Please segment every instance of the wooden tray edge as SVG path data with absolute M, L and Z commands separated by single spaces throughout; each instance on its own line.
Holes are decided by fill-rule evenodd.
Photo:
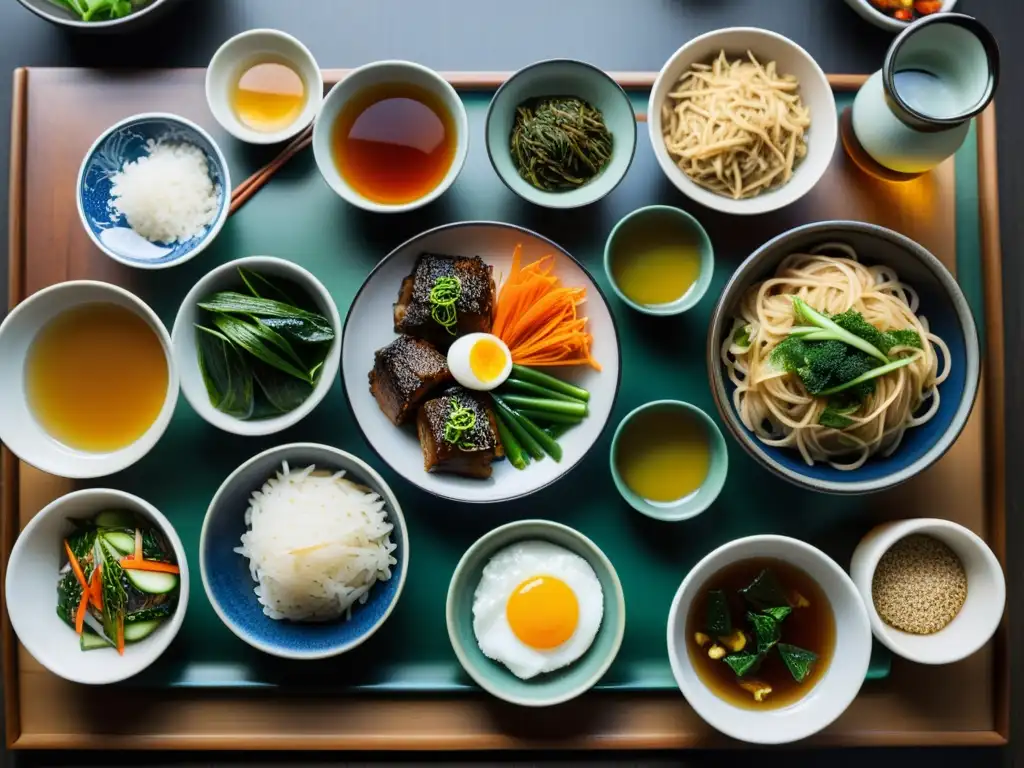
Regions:
M 13 86 L 9 188 L 9 220 L 8 265 L 9 288 L 8 305 L 11 310 L 24 295 L 24 216 L 25 146 L 27 132 L 28 69 L 18 67 L 13 74 Z M 8 747 L 12 746 L 20 736 L 20 698 L 17 669 L 17 644 L 6 608 L 5 590 L 0 590 L 0 628 L 3 638 L 3 664 L 5 737 Z M 5 579 L 8 559 L 18 532 L 17 507 L 19 474 L 17 458 L 4 446 L 0 446 L 0 574 L 0 579 Z
M 666 733 L 604 736 L 548 744 L 528 742 L 501 734 L 480 734 L 452 738 L 442 734 L 398 740 L 393 736 L 349 739 L 328 735 L 297 740 L 276 734 L 255 740 L 251 735 L 183 737 L 153 735 L 93 738 L 88 735 L 22 735 L 20 727 L 17 644 L 5 609 L 0 620 L 4 643 L 3 672 L 7 746 L 19 750 L 69 749 L 226 750 L 242 749 L 283 750 L 387 750 L 604 749 L 673 749 L 739 745 L 726 741 L 710 743 L 706 738 Z M 1005 443 L 1003 419 L 990 414 L 1004 412 L 1003 363 L 1003 305 L 994 104 L 978 120 L 979 204 L 982 226 L 982 263 L 985 292 L 986 351 L 987 447 L 993 459 L 988 465 L 988 522 L 993 549 L 1005 566 Z M 938 731 L 837 734 L 813 737 L 803 744 L 808 747 L 901 746 L 1003 746 L 1009 741 L 1009 649 L 1006 616 L 995 641 L 996 729 L 992 731 Z M 13 308 L 24 296 L 24 174 L 29 68 L 18 68 L 14 73 L 12 116 L 9 229 L 9 308 Z M 0 578 L 4 577 L 9 554 L 17 535 L 18 461 L 5 447 L 1 450 L 0 479 Z M 454 87 L 465 90 L 492 90 L 509 78 L 511 72 L 441 72 Z M 609 72 L 624 89 L 652 88 L 658 74 L 652 72 Z M 866 81 L 868 75 L 828 75 L 833 91 L 854 91 Z M 334 85 L 350 71 L 346 69 L 324 69 L 325 86 Z M 4 598 L 0 589 L 0 609 Z

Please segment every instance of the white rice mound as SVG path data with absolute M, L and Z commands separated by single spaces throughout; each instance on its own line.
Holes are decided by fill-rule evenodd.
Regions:
M 198 146 L 184 142 L 157 142 L 151 139 L 147 142 L 148 154 L 126 164 L 112 178 L 110 207 L 112 221 L 123 213 L 133 231 L 151 241 L 170 244 L 187 241 L 201 234 L 217 218 L 221 191 L 211 180 L 206 155 Z
M 388 522 L 384 502 L 377 494 L 344 478 L 344 472 L 315 472 L 315 466 L 291 471 L 286 461 L 279 472 L 252 495 L 244 520 L 249 529 L 241 538 L 241 546 L 233 550 L 249 560 L 250 573 L 258 585 L 254 590 L 266 616 L 278 620 L 319 622 L 351 617 L 352 605 L 365 603 L 375 582 L 391 579 L 391 567 L 398 562 L 391 554 L 396 548 L 389 535 L 394 526 Z

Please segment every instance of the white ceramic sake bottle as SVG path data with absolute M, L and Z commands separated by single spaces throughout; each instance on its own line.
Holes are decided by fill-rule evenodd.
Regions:
M 843 120 L 843 141 L 851 157 L 868 173 L 891 180 L 910 180 L 934 168 L 957 151 L 968 134 L 971 119 L 985 109 L 993 97 L 999 78 L 999 51 L 994 37 L 988 29 L 974 18 L 960 14 L 942 13 L 927 17 L 908 26 L 890 46 L 881 70 L 872 75 L 860 90 Z

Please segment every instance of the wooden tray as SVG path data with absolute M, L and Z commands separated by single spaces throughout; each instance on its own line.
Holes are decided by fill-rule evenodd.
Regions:
M 154 685 L 190 685 L 180 679 L 157 681 L 148 686 L 86 691 L 46 673 L 15 641 L 4 611 L 6 739 L 15 748 L 247 748 L 290 749 L 567 747 L 670 748 L 712 744 L 723 740 L 701 722 L 677 693 L 617 684 L 556 710 L 556 716 L 515 709 L 465 690 L 441 697 L 434 693 L 371 693 L 346 686 L 343 666 L 336 686 L 281 684 L 277 691 L 234 689 L 213 692 L 181 687 L 154 690 Z M 796 224 L 824 218 L 859 218 L 892 227 L 920 241 L 956 272 L 985 332 L 985 386 L 968 428 L 940 465 L 898 490 L 853 508 L 825 496 L 818 527 L 843 540 L 828 549 L 842 561 L 859 535 L 877 520 L 911 514 L 954 518 L 983 536 L 1003 556 L 1002 316 L 993 112 L 988 111 L 958 156 L 927 177 L 908 185 L 884 185 L 865 178 L 838 152 L 832 170 L 812 196 L 786 211 L 753 222 L 738 234 L 725 217 L 698 211 L 720 249 L 732 252 L 719 266 L 724 274 L 755 245 Z M 12 135 L 10 255 L 11 305 L 43 287 L 65 279 L 103 279 L 141 290 L 139 272 L 122 268 L 92 248 L 79 223 L 73 199 L 74 179 L 82 155 L 94 136 L 120 117 L 147 110 L 173 110 L 215 129 L 204 103 L 201 70 L 160 71 L 128 76 L 84 70 L 32 70 L 16 72 Z M 1005 637 L 965 662 L 936 671 L 896 661 L 890 681 L 868 683 L 849 713 L 814 740 L 820 744 L 997 744 L 1006 740 L 1008 699 Z M 600 271 L 592 244 L 603 239 L 629 194 L 629 178 L 608 204 L 557 216 L 509 205 L 505 219 L 543 230 Z M 73 487 L 69 481 L 40 474 L 4 452 L 1 547 L 4 565 L 18 531 L 44 504 Z M 353 236 L 372 241 L 377 258 L 409 235 L 454 217 L 445 205 L 380 224 L 380 218 L 345 219 L 363 230 Z M 183 266 L 141 292 L 168 322 L 180 298 L 181 280 L 195 277 Z M 631 177 L 642 176 L 657 200 L 691 206 L 660 180 L 647 142 L 642 137 Z M 503 73 L 452 73 L 447 76 L 460 91 L 491 91 L 506 78 Z M 231 248 L 230 258 L 276 243 L 236 231 L 226 231 L 214 248 Z M 641 105 L 655 77 L 647 72 L 615 75 Z M 232 170 L 239 179 L 266 159 L 231 147 Z M 831 77 L 841 103 L 847 102 L 862 77 Z M 470 173 L 495 196 L 507 193 L 486 166 Z M 487 93 L 466 94 L 477 120 Z M 732 530 L 703 531 L 711 547 Z M 184 638 L 185 653 L 202 654 L 195 636 Z M 456 185 L 453 208 L 489 209 L 466 204 Z M 134 717 L 112 722 L 102 712 L 130 711 Z M 571 242 L 580 227 L 592 230 L 586 244 Z M 339 210 L 324 189 L 325 210 Z M 702 359 L 703 327 L 693 353 Z M 345 73 L 325 72 L 329 85 Z M 478 146 L 473 163 L 487 163 Z M 129 483 L 120 476 L 104 482 Z M 817 543 L 818 529 L 806 531 Z

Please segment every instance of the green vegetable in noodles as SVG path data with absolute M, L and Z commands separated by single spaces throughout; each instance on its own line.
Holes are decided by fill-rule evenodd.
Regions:
M 841 393 L 871 383 L 874 379 L 909 365 L 915 361 L 920 353 L 912 355 L 872 369 L 842 384 L 818 392 L 821 396 L 829 396 Z
M 733 342 L 743 349 L 749 346 L 751 341 L 750 337 L 751 325 L 743 325 L 736 328 L 732 337 Z
M 817 396 L 836 386 L 845 385 L 878 366 L 878 362 L 873 358 L 837 339 L 818 342 L 808 342 L 804 336 L 792 335 L 778 343 L 770 355 L 770 363 L 780 369 L 799 376 L 809 394 Z M 848 395 L 851 400 L 861 401 L 873 392 L 874 384 L 853 387 Z
M 746 600 L 746 601 L 759 610 L 763 611 L 770 608 L 789 607 L 789 601 L 774 572 L 769 569 L 763 569 L 750 585 L 738 591 Z
M 120 565 L 121 553 L 115 548 L 101 538 L 96 541 L 95 550 L 96 556 L 102 564 L 101 577 L 101 586 L 103 605 L 103 629 L 107 637 L 112 639 L 117 637 L 117 628 L 119 620 L 126 611 L 128 596 L 124 584 L 125 580 L 124 571 Z
M 744 677 L 755 672 L 759 669 L 764 658 L 764 654 L 760 653 L 739 653 L 725 656 L 722 661 L 729 665 L 738 677 Z
M 732 633 L 732 623 L 727 596 L 723 590 L 709 590 L 707 597 L 706 626 L 707 633 L 713 637 L 723 637 Z
M 818 423 L 824 426 L 836 429 L 843 429 L 853 424 L 853 420 L 849 417 L 859 409 L 860 403 L 845 406 L 834 404 L 831 400 L 821 415 Z
M 253 379 L 251 368 L 229 338 L 217 330 L 197 325 L 196 343 L 199 366 L 211 405 L 229 415 L 246 420 L 252 415 L 254 404 Z
M 611 159 L 613 148 L 613 136 L 606 126 L 602 113 L 587 102 L 575 97 L 548 97 L 526 101 L 518 106 L 510 140 L 510 146 L 513 163 L 522 178 L 537 189 L 548 191 L 563 191 L 577 188 L 585 184 L 601 172 Z
M 801 683 L 806 679 L 812 670 L 814 663 L 818 660 L 818 655 L 810 651 L 785 643 L 779 643 L 777 647 L 780 655 L 796 682 Z
M 793 295 L 792 300 L 796 317 L 807 323 L 809 326 L 793 328 L 790 332 L 790 336 L 798 335 L 809 341 L 824 341 L 833 340 L 840 341 L 859 350 L 885 364 L 889 361 L 885 354 L 873 344 L 839 325 L 826 315 L 814 309 L 800 298 Z
M 922 342 L 918 332 L 911 330 L 881 331 L 877 329 L 864 318 L 862 314 L 851 308 L 843 313 L 831 316 L 831 320 L 841 328 L 865 340 L 887 356 L 893 347 L 908 347 L 922 350 Z
M 757 643 L 757 652 L 764 655 L 781 640 L 781 629 L 778 621 L 766 613 L 756 613 L 748 612 L 747 619 L 753 627 Z

